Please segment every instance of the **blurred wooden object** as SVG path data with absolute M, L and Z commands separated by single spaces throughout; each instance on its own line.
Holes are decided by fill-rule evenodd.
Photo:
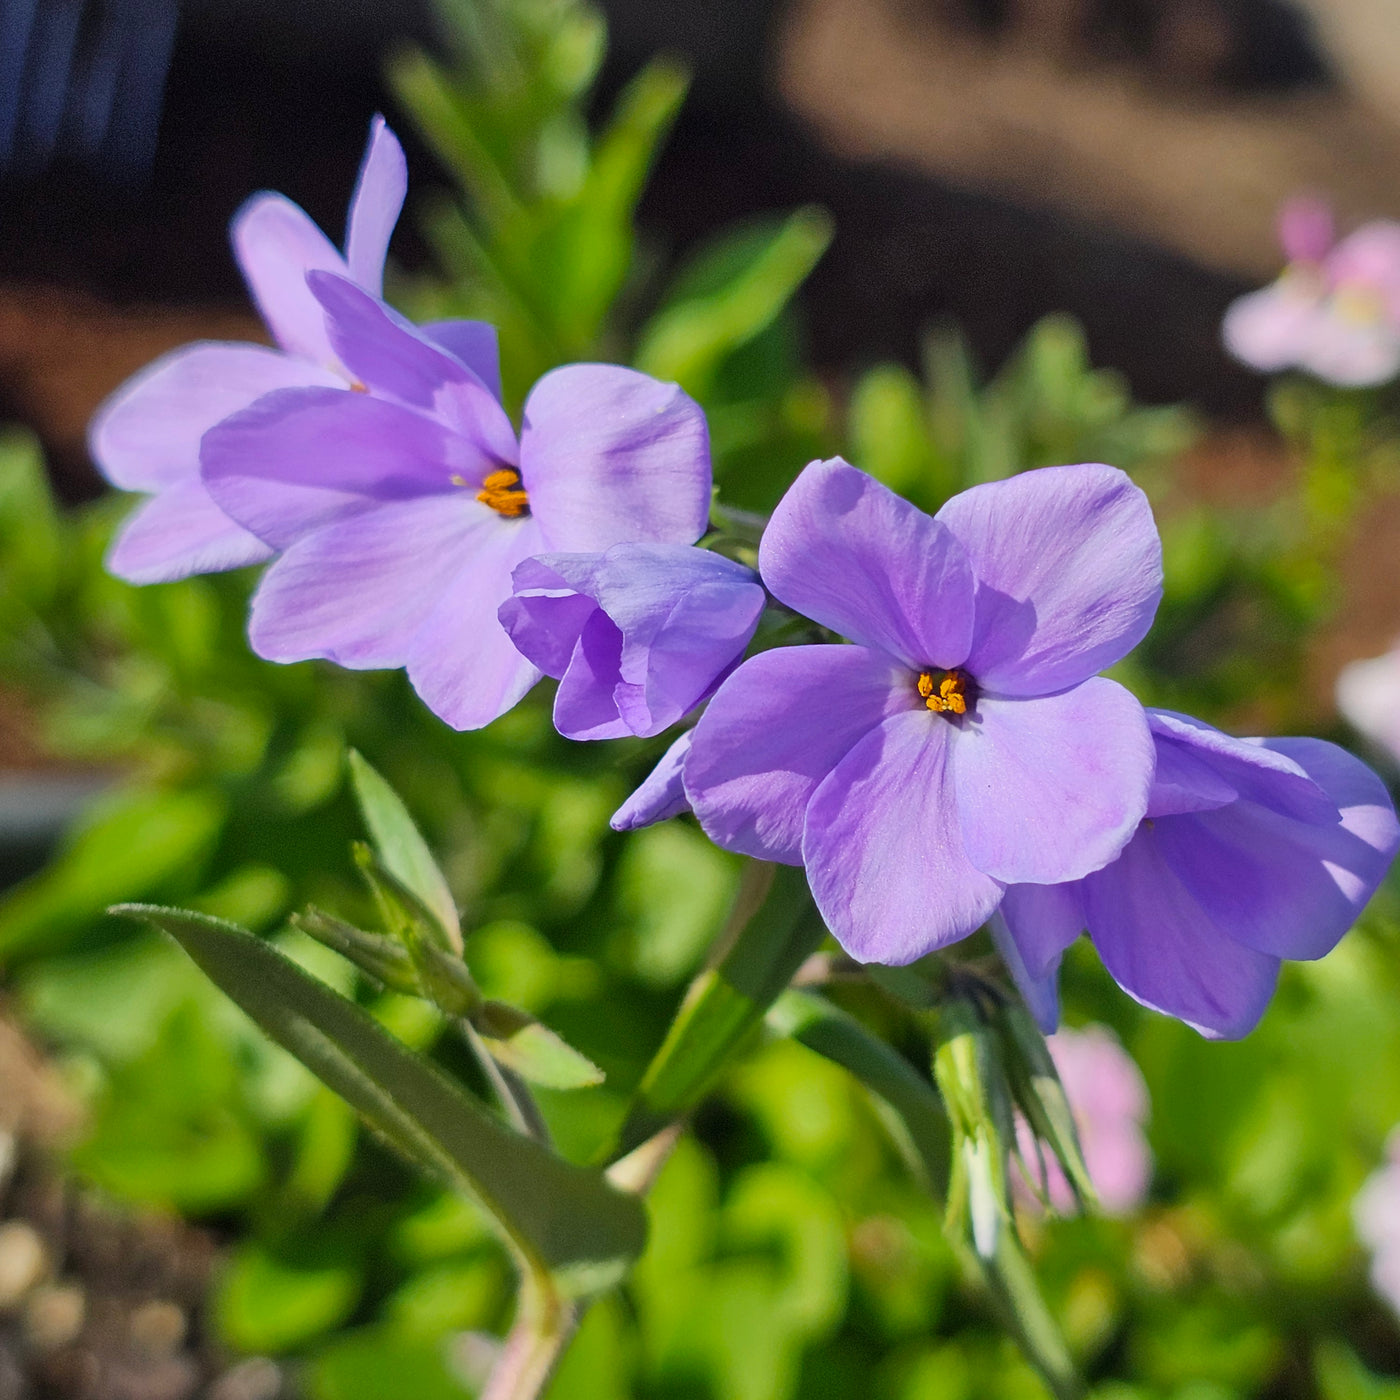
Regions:
M 1208 80 L 1224 54 L 1219 7 L 1205 0 L 1165 4 L 1155 32 L 1159 62 L 1151 71 L 1117 57 L 1069 41 L 1089 20 L 1074 0 L 1018 0 L 995 37 L 950 21 L 947 2 L 933 7 L 908 0 L 792 0 L 777 48 L 777 80 L 786 99 L 831 147 L 850 157 L 897 163 L 961 185 L 1105 224 L 1176 250 L 1213 269 L 1261 279 L 1278 269 L 1273 222 L 1280 201 L 1304 188 L 1333 197 L 1342 225 L 1380 215 L 1400 217 L 1400 98 L 1386 110 L 1359 78 L 1338 88 L 1242 95 Z M 1353 11 L 1347 32 L 1363 36 L 1363 9 L 1390 31 L 1383 48 L 1400 48 L 1396 0 L 1309 0 L 1315 10 Z M 1388 72 L 1400 86 L 1400 58 Z

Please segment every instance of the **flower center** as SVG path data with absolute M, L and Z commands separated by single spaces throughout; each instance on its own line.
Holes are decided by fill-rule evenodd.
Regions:
M 484 478 L 482 489 L 476 494 L 476 499 L 506 517 L 513 518 L 529 514 L 528 496 L 521 484 L 520 474 L 516 469 L 507 467 L 492 472 Z
M 949 714 L 964 715 L 976 696 L 975 683 L 967 673 L 955 668 L 942 673 L 941 679 L 935 680 L 935 672 L 926 669 L 919 674 L 917 684 L 918 693 L 930 711 Z

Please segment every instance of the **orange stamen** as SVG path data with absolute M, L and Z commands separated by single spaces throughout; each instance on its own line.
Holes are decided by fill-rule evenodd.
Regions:
M 477 500 L 509 518 L 519 517 L 529 513 L 528 495 L 521 485 L 519 471 L 506 467 L 489 473 L 484 479 L 482 488 L 476 495 Z
M 947 672 L 936 687 L 932 671 L 924 671 L 919 674 L 917 685 L 918 692 L 929 711 L 962 715 L 967 712 L 970 680 L 962 671 L 955 669 Z

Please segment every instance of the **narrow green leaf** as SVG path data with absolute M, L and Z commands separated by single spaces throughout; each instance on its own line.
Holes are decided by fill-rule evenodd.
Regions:
M 268 944 L 234 926 L 184 911 L 126 904 L 111 911 L 150 923 L 175 937 L 206 974 L 273 1038 L 352 1104 L 376 1131 L 426 1172 L 477 1199 L 533 1273 L 549 1273 L 563 1292 L 580 1293 L 608 1287 L 619 1279 L 645 1243 L 645 1216 L 640 1202 L 611 1188 L 599 1173 L 568 1164 L 534 1142 L 509 1131 L 435 1067 L 392 1037 L 360 1007 L 340 996 Z
M 457 908 L 447 883 L 432 854 L 400 798 L 381 775 L 354 750 L 349 751 L 348 760 L 356 797 L 377 853 L 385 868 L 416 896 L 441 926 L 445 945 L 460 953 L 463 948 Z
M 708 250 L 681 278 L 670 299 L 644 329 L 634 362 L 639 369 L 665 380 L 676 380 L 692 394 L 703 398 L 724 358 L 768 327 L 783 310 L 827 248 L 833 233 L 832 219 L 823 209 L 801 208 L 777 224 L 769 220 L 741 231 Z
M 547 1088 L 566 1090 L 596 1086 L 605 1080 L 603 1071 L 551 1030 L 526 1012 L 499 1002 L 487 1001 L 472 1019 L 478 1033 L 492 1055 L 498 1062 L 530 1083 Z
M 760 1021 L 807 957 L 827 935 L 800 868 L 752 863 L 721 946 L 728 946 L 720 961 L 695 979 L 666 1037 L 643 1078 L 621 1136 L 620 1153 L 630 1151 L 672 1119 L 695 1105 L 725 1065 L 732 1051 Z
M 767 1024 L 777 1033 L 792 1038 L 843 1067 L 894 1110 L 907 1134 L 928 1190 L 940 1200 L 946 1195 L 951 1147 L 951 1135 L 946 1110 L 934 1086 L 902 1056 L 847 1013 L 821 997 L 806 992 L 790 991 L 783 994 L 768 1013 Z

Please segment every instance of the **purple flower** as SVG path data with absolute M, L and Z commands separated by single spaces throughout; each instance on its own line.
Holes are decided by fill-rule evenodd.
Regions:
M 615 365 L 574 365 L 550 372 L 537 383 L 525 403 L 519 440 L 497 397 L 481 377 L 348 279 L 314 271 L 306 279 L 338 359 L 368 393 L 313 387 L 276 390 L 208 431 L 201 446 L 203 480 L 217 506 L 281 556 L 265 574 L 251 606 L 250 639 L 257 654 L 282 663 L 320 657 L 350 668 L 406 667 L 413 686 L 433 711 L 456 728 L 480 728 L 514 705 L 540 674 L 516 649 L 496 617 L 519 563 L 541 553 L 594 553 L 631 541 L 690 545 L 707 526 L 711 481 L 706 424 L 700 408 L 678 388 Z
M 518 649 L 546 674 L 561 678 L 553 713 L 559 733 L 576 740 L 652 736 L 671 726 L 701 702 L 740 658 L 755 630 L 767 596 L 752 570 L 719 555 L 685 545 L 622 544 L 602 554 L 544 555 L 521 563 L 513 572 L 514 596 L 501 605 L 499 619 Z
M 639 829 L 678 815 L 690 809 L 683 785 L 683 766 L 693 744 L 694 730 L 687 730 L 673 742 L 648 776 L 611 817 L 610 824 L 614 830 L 621 832 Z
M 1062 951 L 1086 928 L 1111 976 L 1137 1001 L 1185 1021 L 1210 1038 L 1239 1038 L 1257 1024 L 1272 994 L 1282 959 L 1316 959 L 1329 952 L 1361 913 L 1400 847 L 1400 828 L 1384 785 L 1361 761 L 1334 745 L 1308 738 L 1236 739 L 1188 717 L 1165 711 L 1148 711 L 1158 758 L 1146 819 L 1115 862 L 1075 883 L 1046 888 L 1025 884 L 1008 890 L 999 914 L 1034 985 L 1053 981 Z
M 1369 222 L 1333 248 L 1330 210 L 1313 200 L 1295 200 L 1284 206 L 1280 216 L 1280 240 L 1290 261 L 1282 275 L 1271 285 L 1234 301 L 1221 326 L 1226 347 L 1236 358 L 1266 373 L 1297 366 L 1335 384 L 1360 385 L 1384 382 L 1400 371 L 1400 224 L 1384 221 Z
M 1151 1113 L 1147 1086 L 1137 1065 L 1109 1029 L 1094 1024 L 1079 1030 L 1064 1029 L 1046 1040 L 1075 1120 L 1085 1164 L 1105 1215 L 1129 1215 L 1143 1202 L 1152 1174 L 1151 1154 L 1142 1128 Z M 1018 1117 L 1017 1134 L 1022 1160 L 1031 1170 L 1033 1180 L 1057 1211 L 1068 1214 L 1074 1207 L 1074 1195 L 1054 1157 L 1037 1151 L 1029 1125 Z M 1043 1165 L 1043 1180 L 1035 1169 Z
M 1161 593 L 1161 548 L 1146 498 L 1121 471 L 1097 464 L 1042 469 L 963 492 L 931 519 L 840 459 L 810 465 L 779 504 L 759 549 L 761 576 L 776 598 L 856 644 L 798 646 L 765 652 L 747 661 L 720 687 L 699 722 L 684 772 L 687 796 L 706 831 L 720 846 L 769 860 L 803 864 L 826 923 L 848 951 L 859 959 L 901 964 L 972 932 L 993 912 L 1007 884 L 1075 879 L 1113 860 L 1146 811 L 1153 749 L 1143 710 L 1125 689 L 1094 674 L 1123 655 L 1146 633 Z
M 117 390 L 98 411 L 90 428 L 90 448 L 96 464 L 116 487 L 152 494 L 123 524 L 107 561 L 112 572 L 134 583 L 156 582 L 262 562 L 273 552 L 267 544 L 227 517 L 210 499 L 199 476 L 199 443 L 208 428 L 272 390 L 309 385 L 344 390 L 357 386 L 328 339 L 324 315 L 306 283 L 306 272 L 317 269 L 349 276 L 370 295 L 379 296 L 387 246 L 406 193 L 406 165 L 401 147 L 381 117 L 375 117 L 350 208 L 344 258 L 298 205 L 269 191 L 250 198 L 232 220 L 230 238 L 247 286 L 278 348 L 231 342 L 204 342 L 181 347 L 161 357 Z M 424 329 L 489 380 L 496 376 L 494 329 L 479 322 L 448 322 Z

